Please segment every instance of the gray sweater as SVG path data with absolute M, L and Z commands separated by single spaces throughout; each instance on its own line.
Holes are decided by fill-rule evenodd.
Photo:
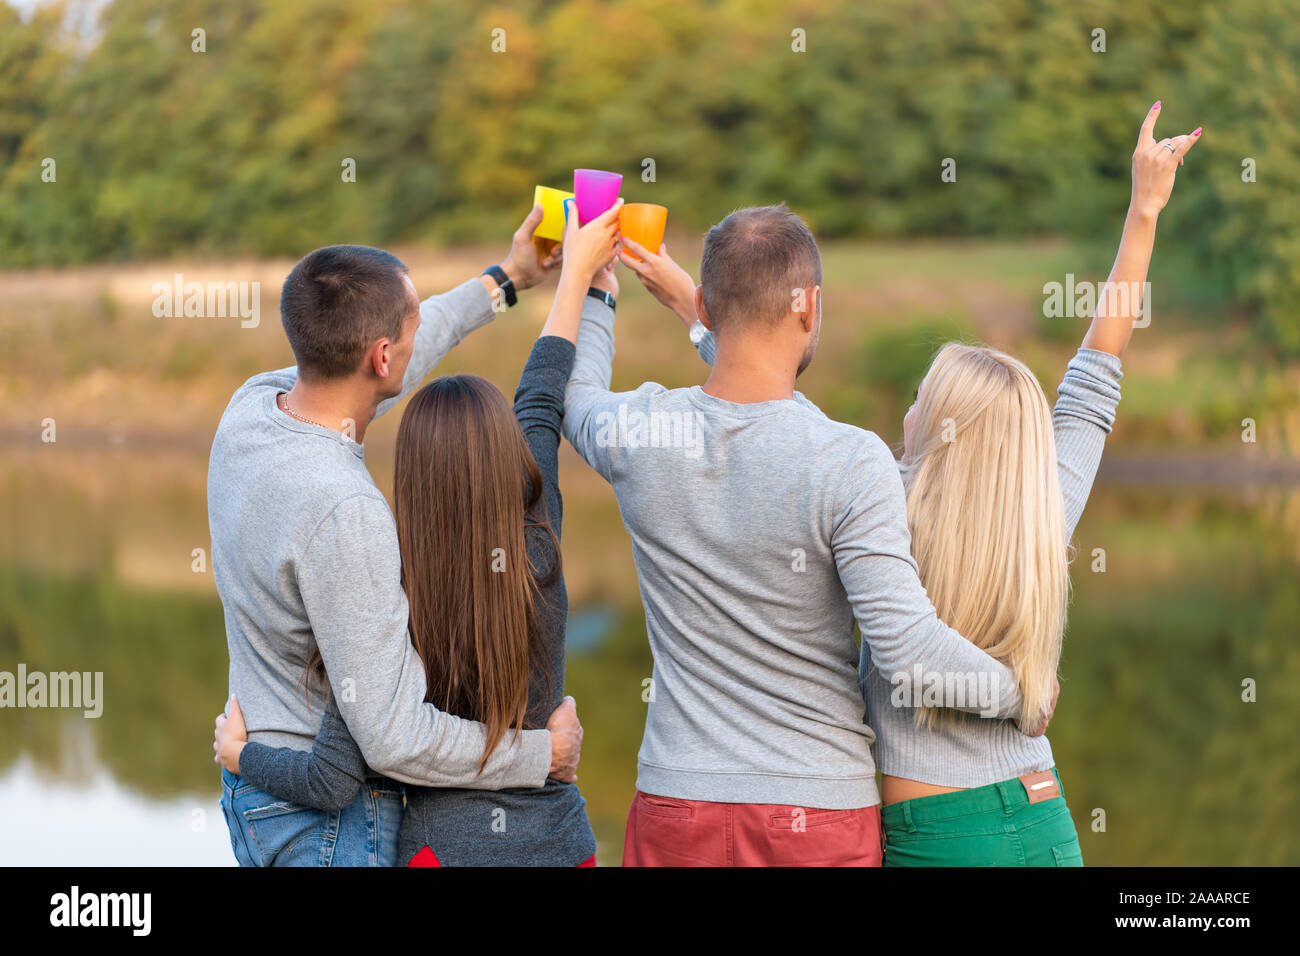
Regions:
M 886 774 L 948 787 L 973 788 L 1052 768 L 1054 761 L 1047 736 L 1026 737 L 1010 720 L 986 719 L 956 710 L 953 724 L 934 729 L 916 727 L 914 709 L 892 705 L 890 682 L 873 663 L 869 642 L 862 643 L 859 670 L 867 709 L 866 720 L 875 733 L 874 755 L 878 769 Z M 1106 352 L 1081 348 L 1068 364 L 1053 413 L 1059 479 L 1063 493 L 1067 540 L 1071 537 L 1086 503 L 1119 402 L 1121 371 L 1119 358 Z M 698 345 L 702 360 L 712 365 L 714 350 L 713 334 L 707 332 Z
M 544 788 L 494 791 L 406 787 L 406 809 L 399 832 L 398 859 L 407 860 L 428 845 L 444 866 L 499 865 L 574 866 L 594 855 L 597 846 L 577 786 L 547 779 Z M 241 774 L 260 788 L 281 799 L 324 809 L 338 809 L 350 803 L 367 776 L 364 758 L 332 702 L 310 753 L 249 743 L 240 755 Z M 574 346 L 565 339 L 547 335 L 535 343 L 516 391 L 514 409 L 530 449 L 543 475 L 543 498 L 531 520 L 547 516 L 558 541 L 562 528 L 562 499 L 559 488 L 558 448 L 565 387 L 573 364 Z M 547 659 L 534 661 L 526 721 L 531 726 L 542 726 L 563 699 L 565 632 L 568 601 L 562 575 L 541 588 L 538 613 Z M 529 561 L 545 579 L 561 558 L 548 535 L 531 526 L 525 534 Z
M 945 787 L 972 788 L 1007 780 L 1026 773 L 1050 769 L 1055 764 L 1047 736 L 1026 737 L 1008 720 L 985 720 L 957 711 L 954 722 L 934 729 L 916 727 L 914 708 L 895 706 L 891 699 L 890 671 L 874 662 L 865 644 L 860 664 L 868 721 L 876 733 L 875 758 L 881 773 Z M 1119 402 L 1120 359 L 1108 353 L 1082 348 L 1069 363 L 1052 413 L 1068 541 L 1084 509 Z
M 396 523 L 365 465 L 362 448 L 337 432 L 298 421 L 278 409 L 275 396 L 294 387 L 296 368 L 256 375 L 236 391 L 217 428 L 210 459 L 208 497 L 214 578 L 223 604 L 230 661 L 229 688 L 238 695 L 252 742 L 309 750 L 331 690 L 366 761 L 374 771 L 411 784 L 484 788 L 541 787 L 548 776 L 551 756 L 550 737 L 544 729 L 509 736 L 478 774 L 487 736 L 482 724 L 447 715 L 425 701 L 425 673 L 407 635 L 407 602 L 401 585 Z M 483 282 L 474 279 L 421 303 L 421 321 L 401 394 L 413 391 L 452 347 L 495 315 Z M 322 689 L 314 681 L 310 707 L 302 688 L 303 669 L 313 644 L 320 647 L 330 685 Z M 380 414 L 392 407 L 396 399 L 381 404 Z
M 831 420 L 804 397 L 750 404 L 727 403 L 695 387 L 672 390 L 651 382 L 629 392 L 610 392 L 614 312 L 595 301 L 585 312 L 565 407 L 564 434 L 593 468 L 611 483 L 633 546 L 654 665 L 643 741 L 638 757 L 638 790 L 662 796 L 718 802 L 784 804 L 827 809 L 859 808 L 878 804 L 870 727 L 865 723 L 854 631 L 855 618 L 875 659 L 890 671 L 923 669 L 967 676 L 985 693 L 971 708 L 999 717 L 1018 716 L 1022 701 L 1012 672 L 938 620 L 912 560 L 901 479 L 890 449 L 873 433 Z

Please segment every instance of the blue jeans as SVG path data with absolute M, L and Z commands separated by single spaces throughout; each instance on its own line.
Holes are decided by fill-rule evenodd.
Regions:
M 233 852 L 240 866 L 397 866 L 397 834 L 403 812 L 403 791 L 398 783 L 381 777 L 369 777 L 355 800 L 341 811 L 324 811 L 278 800 L 223 768 L 221 805 L 230 834 Z

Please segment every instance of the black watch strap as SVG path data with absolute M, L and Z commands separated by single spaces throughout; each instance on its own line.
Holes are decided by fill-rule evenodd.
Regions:
M 588 291 L 586 296 L 597 299 L 605 303 L 612 311 L 616 309 L 616 300 L 614 296 L 607 291 L 591 287 Z
M 504 296 L 507 307 L 513 307 L 517 302 L 517 295 L 513 282 L 499 265 L 493 265 L 484 270 L 482 274 L 490 276 L 496 281 Z

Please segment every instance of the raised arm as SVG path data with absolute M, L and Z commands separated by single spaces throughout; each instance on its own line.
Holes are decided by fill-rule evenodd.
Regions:
M 618 226 L 618 212 L 623 203 L 619 199 L 612 208 L 582 228 L 578 227 L 576 214 L 567 218 L 562 258 L 564 263 L 551 311 L 524 369 L 514 398 L 514 409 L 526 439 L 543 476 L 545 499 L 552 529 L 558 538 L 561 531 L 562 502 L 558 482 L 558 446 L 561 436 L 566 388 L 574 365 L 575 350 L 584 303 L 592 300 L 586 294 L 595 281 L 615 296 L 618 288 L 612 272 Z
M 486 324 L 506 306 L 504 293 L 491 276 L 480 275 L 445 293 L 425 299 L 420 306 L 420 322 L 400 394 L 379 404 L 375 417 L 385 413 L 418 387 L 437 365 L 466 335 Z M 511 250 L 499 265 L 516 291 L 530 288 L 544 281 L 546 274 L 560 263 L 561 257 L 558 250 L 540 258 L 532 236 L 543 215 L 542 206 L 536 205 L 513 235 Z
M 1158 217 L 1169 199 L 1177 170 L 1189 150 L 1199 141 L 1201 130 L 1157 142 L 1152 134 L 1161 108 L 1159 101 L 1147 112 L 1133 157 L 1131 198 L 1115 262 L 1098 298 L 1096 312 L 1078 352 L 1070 362 L 1059 389 L 1053 417 L 1060 481 L 1064 498 L 1067 534 L 1071 537 L 1086 503 L 1120 399 L 1121 357 L 1129 344 L 1134 328 L 1150 323 L 1150 300 L 1146 284 Z
M 614 349 L 614 309 L 598 299 L 586 297 L 581 308 L 581 320 L 573 371 L 566 390 L 563 434 L 589 465 L 609 482 L 614 476 L 616 445 L 614 439 L 620 406 L 627 402 L 630 393 L 615 393 L 610 390 Z M 592 285 L 613 295 L 619 290 L 611 270 L 600 270 Z M 641 389 L 662 390 L 662 386 L 647 382 Z
M 625 237 L 622 241 L 625 248 L 620 250 L 620 259 L 629 268 L 636 273 L 644 286 L 658 301 L 674 313 L 687 328 L 702 360 L 711 367 L 714 363 L 715 347 L 713 333 L 698 320 L 697 286 L 686 270 L 674 261 L 668 253 L 666 244 L 661 244 L 658 254 L 651 253 L 635 242 Z
M 565 390 L 573 365 L 575 348 L 571 342 L 558 336 L 543 335 L 534 345 L 514 396 L 514 410 L 526 440 L 541 473 L 545 506 L 551 529 L 558 539 L 561 533 L 562 503 L 558 479 L 558 446 L 561 435 Z
M 1158 216 L 1170 198 L 1177 170 L 1187 152 L 1200 140 L 1201 127 L 1188 134 L 1156 141 L 1153 135 L 1161 104 L 1158 100 L 1150 109 L 1142 125 L 1133 157 L 1131 200 L 1117 256 L 1106 284 L 1098 298 L 1095 316 L 1082 342 L 1082 348 L 1103 351 L 1118 357 L 1123 355 L 1137 320 L 1149 321 L 1147 297 L 1144 293 Z
M 657 253 L 649 251 L 628 237 L 622 237 L 619 258 L 624 265 L 636 274 L 643 285 L 660 303 L 669 309 L 689 328 L 697 321 L 696 297 L 696 284 L 687 272 L 669 255 L 666 244 L 662 242 Z
M 1120 380 L 1122 376 L 1119 358 L 1106 352 L 1081 348 L 1071 360 L 1058 390 L 1058 398 L 1052 412 L 1059 480 L 1064 502 L 1067 541 L 1071 538 L 1084 509 L 1101 460 L 1106 438 L 1111 431 L 1120 397 Z

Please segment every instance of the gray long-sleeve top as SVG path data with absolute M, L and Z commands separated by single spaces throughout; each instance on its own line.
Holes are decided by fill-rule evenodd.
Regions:
M 860 669 L 868 721 L 876 733 L 875 760 L 882 773 L 944 787 L 977 788 L 1052 767 L 1055 763 L 1047 736 L 1027 737 L 1009 720 L 989 720 L 954 711 L 954 720 L 931 729 L 915 726 L 915 708 L 894 705 L 888 671 L 875 665 L 864 641 Z M 1081 348 L 1069 363 L 1059 389 L 1053 417 L 1059 479 L 1064 500 L 1067 542 L 1071 538 L 1088 498 L 1115 415 L 1120 396 L 1120 358 L 1108 353 Z

